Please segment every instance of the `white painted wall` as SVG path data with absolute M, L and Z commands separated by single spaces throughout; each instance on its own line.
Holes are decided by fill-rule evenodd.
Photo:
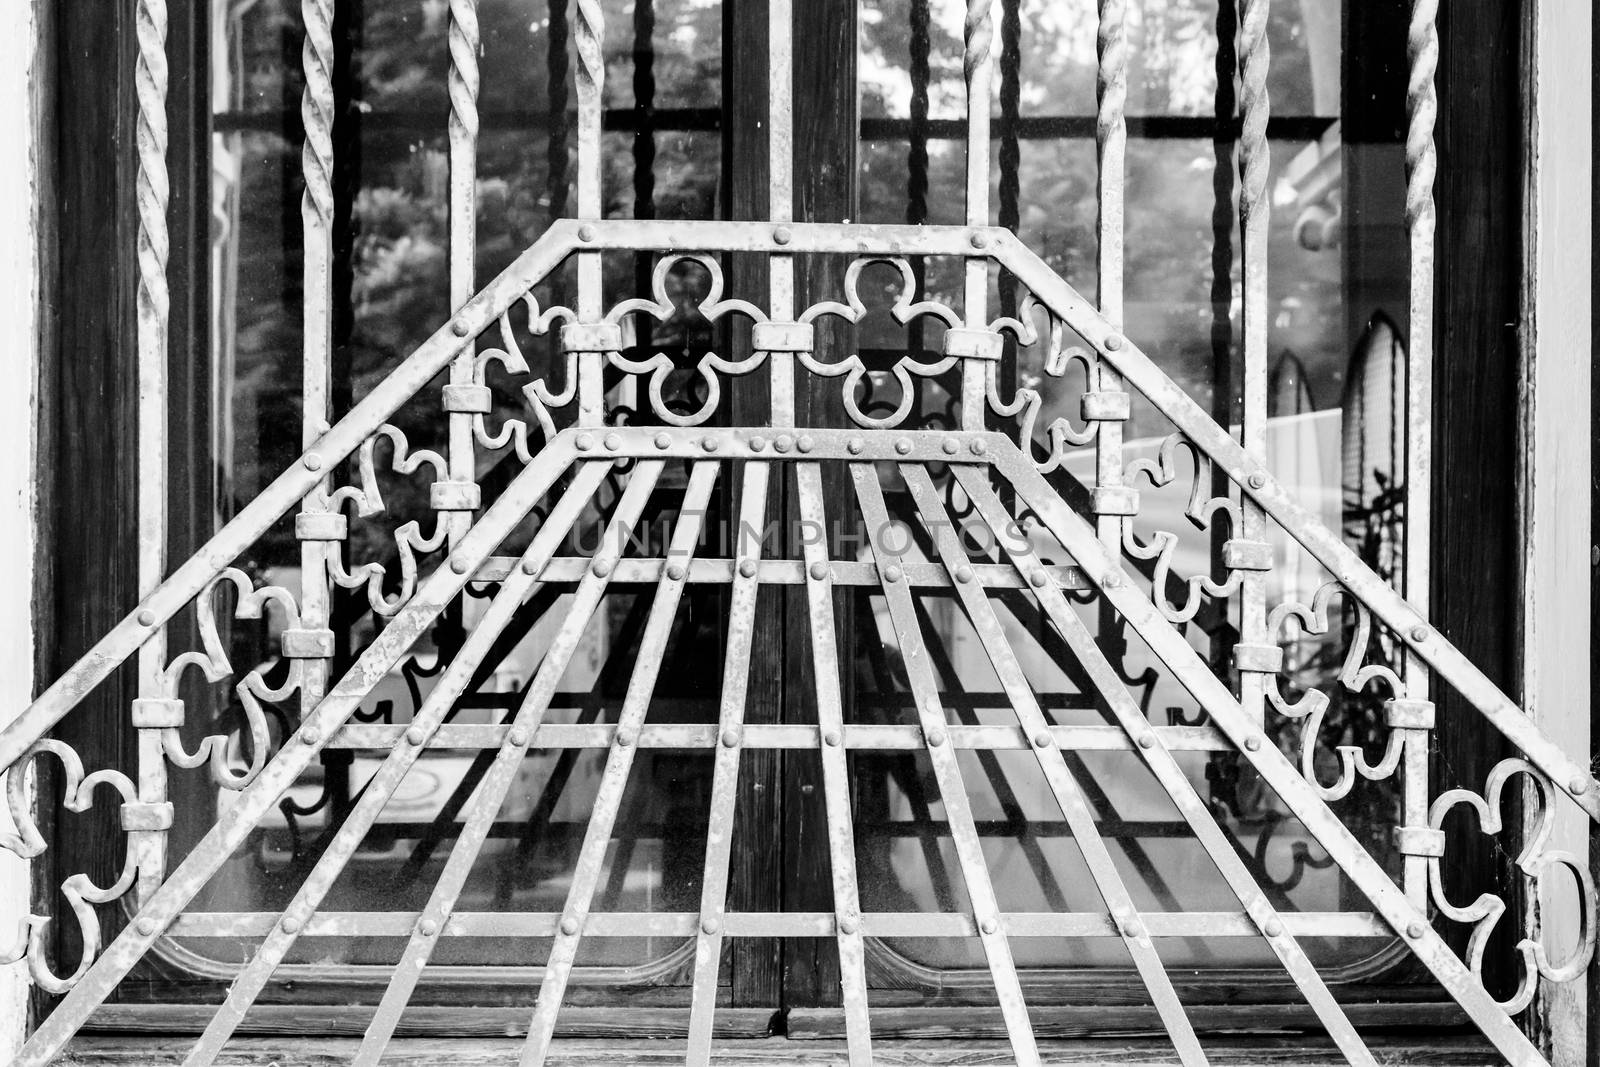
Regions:
M 1564 0 L 1538 0 L 1529 177 L 1530 260 L 1528 337 L 1525 347 L 1524 593 L 1525 612 L 1523 693 L 1527 712 L 1571 754 L 1586 759 L 1594 751 L 1590 731 L 1591 412 L 1592 92 L 1592 11 L 1589 4 Z M 1586 1062 L 1585 983 L 1580 979 L 1558 987 L 1545 985 L 1540 1005 L 1557 1067 L 1579 1067 Z M 1561 960 L 1580 935 L 1575 888 L 1565 879 L 1542 895 L 1540 920 L 1545 942 Z M 1551 847 L 1569 850 L 1580 858 L 1589 856 L 1589 820 L 1571 803 L 1562 803 Z
M 34 402 L 36 391 L 39 262 L 36 240 L 36 199 L 35 120 L 32 90 L 38 37 L 35 5 L 49 0 L 0 3 L 0 143 L 10 147 L 0 155 L 0 361 L 8 387 L 0 390 L 0 469 L 0 594 L 0 723 L 22 711 L 32 698 L 33 674 L 32 594 L 34 547 Z M 9 948 L 29 910 L 29 865 L 9 851 L 0 850 L 0 947 Z M 25 965 L 0 966 L 0 1062 L 9 1062 L 25 1034 L 27 989 Z M 0 805 L 0 829 L 11 829 L 9 816 Z

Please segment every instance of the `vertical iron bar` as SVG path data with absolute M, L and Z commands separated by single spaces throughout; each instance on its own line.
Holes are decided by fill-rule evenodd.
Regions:
M 969 227 L 988 227 L 990 206 L 991 105 L 994 67 L 993 46 L 994 35 L 993 0 L 967 0 L 964 28 L 964 71 L 967 93 L 966 221 Z M 964 300 L 964 327 L 981 330 L 988 328 L 987 304 L 989 259 L 983 253 L 988 240 L 977 233 L 973 238 L 975 253 L 966 262 Z M 962 362 L 961 426 L 970 432 L 985 429 L 987 360 L 968 358 Z
M 635 666 L 617 721 L 615 740 L 608 753 L 556 936 L 551 949 L 530 1025 L 523 1059 L 535 1067 L 542 1067 L 549 1050 L 566 985 L 574 962 L 626 788 L 636 749 L 633 743 L 643 726 L 683 593 L 687 568 L 699 543 L 709 501 L 719 470 L 718 462 L 695 463 L 640 644 Z
M 1173 755 L 1163 744 L 1059 587 L 1048 581 L 1033 586 L 1035 596 L 1132 745 L 1178 810 L 1238 900 L 1305 997 L 1331 1037 L 1350 1062 L 1370 1067 L 1374 1060 L 1317 971 L 1260 888 L 1236 848 Z M 997 493 L 974 468 L 957 466 L 954 473 L 996 536 L 1011 521 Z M 1027 568 L 1014 559 L 1017 572 L 1027 580 Z
M 839 656 L 836 638 L 831 567 L 828 559 L 827 526 L 821 465 L 815 463 L 799 463 L 796 472 L 816 694 L 823 789 L 835 911 L 836 931 L 848 1052 L 852 1067 L 872 1067 L 868 998 L 847 760 L 843 745 L 844 714 Z
M 333 80 L 335 58 L 332 34 L 334 0 L 302 0 L 304 39 L 302 56 L 305 84 L 301 108 L 305 135 L 301 158 L 305 187 L 301 205 L 303 236 L 303 273 L 302 448 L 309 450 L 329 428 L 332 338 L 333 132 L 335 106 Z M 334 541 L 306 539 L 301 542 L 301 625 L 308 630 L 328 630 L 331 622 L 331 560 L 339 545 Z M 301 718 L 308 717 L 326 693 L 332 662 L 325 658 L 301 661 Z M 330 478 L 326 476 L 305 496 L 302 512 L 305 516 L 327 513 Z
M 537 573 L 553 554 L 603 478 L 604 464 L 585 464 L 526 550 L 521 564 L 506 582 L 411 721 L 403 744 L 395 746 L 376 772 L 268 936 L 231 984 L 226 999 L 186 1058 L 185 1067 L 210 1064 L 221 1051 L 346 866 L 421 753 L 429 736 L 443 721 L 468 685 L 479 663 L 521 604 L 535 591 Z
M 1030 738 L 1039 766 L 1069 827 L 1094 884 L 1183 1064 L 1204 1064 L 1208 1061 L 1134 902 L 1095 824 L 1095 816 L 1050 732 L 1049 725 L 986 593 L 979 585 L 930 475 L 921 464 L 903 463 L 900 470 L 956 592 L 1025 733 Z M 1015 521 L 1001 509 L 984 514 L 998 543 L 1004 543 Z M 1035 556 L 1026 567 L 1014 555 L 1013 564 L 1038 587 L 1051 581 L 1047 570 Z M 983 482 L 984 500 L 1000 501 L 981 476 L 969 478 L 973 471 L 960 464 L 952 466 L 969 493 L 976 493 L 976 483 Z
M 770 196 L 769 219 L 776 227 L 793 220 L 794 143 L 793 138 L 793 23 L 792 0 L 768 0 L 769 34 L 768 135 Z M 787 352 L 771 352 L 768 357 L 771 362 L 771 426 L 787 427 L 795 425 L 794 354 Z M 769 258 L 770 284 L 770 313 L 774 322 L 792 322 L 795 311 L 795 264 L 793 255 L 776 251 Z
M 1127 133 L 1125 116 L 1128 73 L 1128 51 L 1126 37 L 1126 0 L 1100 0 L 1097 42 L 1097 110 L 1096 133 L 1097 159 L 1097 301 L 1101 313 L 1116 330 L 1124 329 L 1124 231 Z M 1121 422 L 1108 420 L 1097 425 L 1096 486 L 1117 487 L 1124 482 L 1122 449 L 1123 429 Z M 1097 517 L 1101 538 L 1111 551 L 1120 550 L 1124 520 L 1122 515 L 1104 514 Z M 1121 391 L 1123 387 L 1116 370 L 1103 359 L 1099 360 L 1096 388 L 1103 392 Z
M 578 59 L 576 77 L 578 152 L 578 219 L 599 220 L 603 213 L 602 189 L 603 175 L 603 95 L 605 71 L 604 46 L 605 21 L 601 0 L 576 0 L 577 14 L 576 48 Z M 604 420 L 603 352 L 585 352 L 578 354 L 578 423 L 598 427 Z M 603 262 L 599 251 L 579 251 L 577 316 L 581 323 L 598 323 L 602 317 Z
M 929 0 L 910 0 L 909 20 L 910 26 L 910 66 L 911 89 L 907 165 L 907 224 L 920 226 L 928 221 L 929 158 L 928 153 L 929 136 L 930 26 Z M 909 349 L 920 359 L 925 351 L 925 328 L 920 317 L 908 326 Z M 916 286 L 914 297 L 920 301 L 926 297 L 926 263 L 924 257 L 916 256 L 911 261 Z
M 1434 248 L 1436 217 L 1434 190 L 1438 158 L 1433 134 L 1439 108 L 1434 80 L 1440 54 L 1437 27 L 1438 0 L 1413 0 L 1408 34 L 1407 167 L 1406 223 L 1409 237 L 1410 290 L 1406 388 L 1406 439 L 1404 484 L 1403 595 L 1423 618 L 1430 617 L 1430 589 L 1432 398 L 1434 307 Z M 1403 776 L 1403 824 L 1412 827 L 1428 825 L 1430 730 L 1407 731 Z M 1408 650 L 1403 664 L 1408 698 L 1428 700 L 1431 674 L 1421 657 Z M 1415 906 L 1427 907 L 1427 857 L 1406 855 L 1404 883 Z
M 865 463 L 850 464 L 865 527 L 923 733 L 925 749 L 937 783 L 946 818 L 1014 1054 L 1020 1067 L 1038 1067 L 1040 1059 L 1018 976 L 958 762 L 947 735 L 948 723 L 931 669 L 900 554 L 889 549 L 891 524 L 875 466 Z
M 167 220 L 169 189 L 167 166 L 168 135 L 166 109 L 168 82 L 166 47 L 168 18 L 165 0 L 138 0 L 136 29 L 139 49 L 135 75 L 138 110 L 136 138 L 138 161 L 136 196 L 138 215 L 137 254 L 139 273 L 137 292 L 138 464 L 137 501 L 138 525 L 137 586 L 141 600 L 153 592 L 165 578 L 167 538 L 167 403 L 169 300 L 167 277 L 169 243 Z M 138 729 L 138 802 L 144 805 L 168 803 L 168 788 L 165 748 L 159 728 Z M 129 849 L 137 854 L 136 900 L 144 900 L 158 887 L 165 872 L 167 843 L 166 830 L 132 830 Z M 137 697 L 156 700 L 163 695 L 160 679 L 167 655 L 167 628 L 159 627 L 139 649 L 137 663 Z
M 730 860 L 735 822 L 745 707 L 759 588 L 758 576 L 770 470 L 767 464 L 755 460 L 745 465 L 738 524 L 734 532 L 733 555 L 737 562 L 730 592 L 729 622 L 719 710 L 719 743 L 715 751 L 700 910 L 700 927 L 697 935 L 686 1063 L 698 1067 L 709 1064 L 723 939 Z
M 1240 38 L 1242 131 L 1240 145 L 1240 208 L 1242 240 L 1244 363 L 1240 442 L 1248 455 L 1259 462 L 1266 463 L 1266 438 L 1268 358 L 1268 259 L 1270 208 L 1268 189 L 1270 150 L 1267 131 L 1271 105 L 1267 83 L 1270 61 L 1268 22 L 1271 0 L 1241 0 Z M 1244 571 L 1240 588 L 1240 643 L 1257 646 L 1267 645 L 1265 571 Z M 1240 702 L 1254 723 L 1264 722 L 1266 675 L 1260 672 L 1240 671 Z M 1240 501 L 1243 520 L 1241 539 L 1254 542 L 1263 541 L 1264 513 L 1247 495 Z
M 450 109 L 448 124 L 449 160 L 449 265 L 450 311 L 453 316 L 475 293 L 476 155 L 479 128 L 478 99 L 480 78 L 478 57 L 480 42 L 476 0 L 450 0 L 448 42 L 450 59 L 448 86 Z M 448 416 L 448 475 L 453 484 L 476 486 L 474 427 L 475 416 L 472 412 L 451 410 Z M 476 384 L 476 345 L 469 345 L 451 362 L 449 385 L 470 388 Z M 455 546 L 470 526 L 472 511 L 451 509 L 442 516 L 446 521 L 450 548 Z

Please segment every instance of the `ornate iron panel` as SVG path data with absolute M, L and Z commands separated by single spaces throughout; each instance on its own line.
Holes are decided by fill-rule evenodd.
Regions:
M 1012 948 L 1015 938 L 1098 937 L 1121 946 L 1185 1064 L 1207 1059 L 1156 946 L 1162 937 L 1260 938 L 1350 1062 L 1375 1062 L 1300 939 L 1392 932 L 1511 1063 L 1542 1062 L 1514 1019 L 1544 982 L 1573 981 L 1594 953 L 1596 890 L 1583 863 L 1547 845 L 1558 804 L 1600 819 L 1600 785 L 1427 622 L 1426 506 L 1433 231 L 1435 4 L 1413 4 L 1407 216 L 1411 266 L 1405 591 L 1394 589 L 1288 493 L 1266 466 L 1267 0 L 1245 0 L 1241 10 L 1245 399 L 1240 435 L 1217 423 L 1123 332 L 1121 281 L 1127 43 L 1123 2 L 1100 2 L 1098 298 L 1091 303 L 1005 228 L 988 226 L 995 13 L 988 0 L 969 0 L 966 17 L 967 197 L 965 226 L 800 225 L 793 218 L 789 2 L 771 0 L 770 220 L 761 222 L 607 221 L 601 217 L 602 9 L 595 0 L 576 3 L 577 208 L 482 289 L 472 275 L 478 31 L 473 0 L 450 3 L 451 319 L 329 426 L 332 0 L 305 3 L 305 451 L 199 551 L 167 573 L 163 511 L 165 318 L 164 7 L 144 0 L 140 13 L 141 603 L 0 734 L 18 854 L 38 857 L 48 844 L 30 819 L 28 770 L 47 756 L 60 764 L 69 810 L 88 809 L 106 784 L 118 791 L 127 862 L 110 887 L 76 874 L 59 887 L 81 932 L 83 955 L 69 976 L 50 971 L 43 918 L 31 920 L 8 955 L 59 999 L 19 1062 L 45 1064 L 164 936 L 234 936 L 257 940 L 187 1062 L 211 1063 L 301 938 L 386 935 L 404 942 L 355 1061 L 378 1063 L 439 946 L 458 938 L 546 937 L 522 1062 L 544 1062 L 584 937 L 674 936 L 692 939 L 688 1062 L 708 1062 L 725 940 L 806 936 L 836 943 L 851 1062 L 872 1062 L 866 940 L 877 937 L 977 938 L 1019 1063 L 1040 1062 Z M 456 906 L 528 752 L 602 750 L 605 762 L 563 907 L 557 912 L 470 912 Z M 742 913 L 727 906 L 735 808 L 744 755 L 772 749 L 813 752 L 820 763 L 833 908 L 818 912 Z M 645 748 L 709 752 L 713 768 L 698 909 L 631 914 L 594 906 L 636 755 Z M 863 909 L 847 753 L 900 751 L 926 758 L 969 907 L 935 914 Z M 1008 913 L 1000 908 L 958 752 L 1029 752 L 1086 860 L 1101 911 Z M 1127 752 L 1150 773 L 1238 906 L 1221 912 L 1141 911 L 1100 835 L 1074 757 L 1088 751 Z M 1530 825 L 1516 862 L 1530 894 L 1559 867 L 1577 884 L 1583 936 L 1574 947 L 1520 939 L 1521 987 L 1499 1002 L 1481 980 L 1487 940 L 1508 907 L 1499 897 L 1456 903 L 1444 878 L 1445 818 L 1466 808 L 1486 835 L 1504 835 L 1500 802 L 1509 785 L 1529 786 Z M 424 754 L 437 749 L 480 754 L 455 839 L 420 910 L 329 912 L 321 907 Z M 1173 755 L 1196 751 L 1234 752 L 1325 849 L 1369 910 L 1298 914 L 1276 905 Z M 350 748 L 382 755 L 280 910 L 185 911 L 321 754 Z M 1377 762 L 1344 745 L 1331 785 L 1315 762 L 1328 698 L 1284 694 L 1285 650 L 1302 634 L 1328 634 L 1335 600 L 1354 621 L 1339 680 L 1349 692 L 1381 691 L 1385 748 Z M 551 722 L 546 714 L 591 620 L 618 583 L 652 586 L 635 665 L 614 722 Z M 812 724 L 745 723 L 758 597 L 770 586 L 804 587 L 817 715 Z M 726 644 L 714 724 L 651 722 L 658 673 L 687 588 L 727 586 Z M 846 722 L 834 591 L 849 587 L 880 597 L 915 713 L 900 723 Z M 951 592 L 1004 690 L 1008 723 L 952 722 L 915 594 L 930 588 Z M 283 618 L 282 672 L 244 671 L 235 687 L 245 726 L 186 749 L 180 682 L 192 667 L 212 683 L 231 679 L 226 622 L 271 613 Z M 454 723 L 452 714 L 529 598 L 553 586 L 572 590 L 527 687 L 494 723 Z M 1455 689 L 1518 751 L 1476 789 L 1429 790 L 1430 676 Z M 138 663 L 139 766 L 88 770 L 49 730 L 125 661 Z M 1002 596 L 1026 598 L 1064 644 L 1106 713 L 1102 725 L 1052 723 L 998 610 Z M 894 320 L 944 328 L 936 358 L 906 351 L 884 371 L 818 356 L 818 326 L 867 316 L 867 269 L 890 272 Z M 709 323 L 746 322 L 751 345 L 680 364 L 665 355 L 630 356 L 625 334 L 636 319 L 671 319 L 668 276 L 688 264 L 710 279 L 696 312 Z M 1127 626 L 1206 712 L 1200 726 L 1152 723 L 1084 617 Z M 1142 487 L 1178 481 L 1191 455 L 1188 519 L 1222 537 L 1221 574 L 1174 575 L 1176 533 L 1135 534 Z M 432 509 L 394 531 L 401 574 L 347 559 L 351 519 L 384 511 L 384 479 L 427 469 Z M 1392 879 L 1330 806 L 1363 779 L 1401 778 L 1403 876 Z M 362 706 L 441 618 L 466 627 L 407 722 L 363 721 Z M 1006 345 L 1047 345 L 1049 374 L 1087 370 L 1081 422 L 1039 426 L 1040 392 L 1003 385 Z M 180 862 L 168 864 L 169 767 L 208 770 L 234 800 Z M 806 528 L 854 524 L 866 540 L 853 560 L 817 536 L 790 558 L 763 555 L 769 488 L 793 485 Z M 385 626 L 337 678 L 330 614 L 335 586 L 365 590 Z M 257 585 L 238 562 L 284 519 L 303 546 L 301 590 Z M 1277 538 L 1296 543 L 1333 578 L 1310 602 L 1266 602 Z M 1231 670 L 1218 675 L 1181 629 L 1213 601 L 1239 613 Z M 1127 461 L 1122 432 L 1136 395 L 1178 427 L 1155 460 Z M 762 425 L 719 425 L 720 398 L 735 378 L 766 377 L 771 413 Z M 704 515 L 718 485 L 733 486 L 740 537 L 727 557 L 704 554 Z M 601 285 L 606 256 L 650 257 L 649 291 L 607 305 Z M 843 290 L 801 307 L 796 258 L 845 257 Z M 527 378 L 525 416 L 493 428 L 487 373 L 493 365 Z M 1087 509 L 1074 509 L 1052 479 L 1074 450 L 1094 448 Z M 843 419 L 811 426 L 796 418 L 797 381 L 834 389 Z M 638 537 L 668 478 L 682 478 L 678 517 L 663 545 Z M 938 260 L 958 264 L 966 282 L 959 307 L 925 297 L 917 278 Z M 509 447 L 523 466 L 486 506 L 475 454 Z M 764 259 L 768 292 L 725 295 L 725 255 Z M 392 421 L 400 411 L 447 426 L 445 453 L 413 449 Z M 570 534 L 598 497 L 610 499 L 593 553 L 562 554 Z M 542 307 L 532 289 L 575 259 L 575 306 Z M 923 387 L 949 390 L 954 427 L 928 430 L 915 418 Z M 518 338 L 555 338 L 561 356 L 535 377 Z M 99 944 L 99 909 L 121 904 L 131 920 L 110 945 Z M 201 647 L 171 655 L 166 627 L 192 616 Z M 1441 938 L 1436 921 L 1472 928 L 1465 960 Z M 845 515 L 829 514 L 828 473 L 847 484 Z M 897 523 L 885 496 L 889 485 L 911 505 Z M 1297 743 L 1267 725 L 1275 719 L 1301 723 Z M 993 274 L 1004 280 L 1000 315 L 988 308 Z M 518 552 L 506 544 L 528 522 L 536 530 Z M 874 396 L 892 378 L 899 400 Z

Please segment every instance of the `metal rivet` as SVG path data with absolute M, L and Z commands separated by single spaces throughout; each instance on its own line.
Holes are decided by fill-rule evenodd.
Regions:
M 830 747 L 838 747 L 841 740 L 840 734 L 836 731 L 830 730 L 824 734 L 823 739 L 826 745 Z
M 970 583 L 974 578 L 974 571 L 970 566 L 962 565 L 956 569 L 954 577 L 958 583 Z
M 323 458 L 317 453 L 307 453 L 303 458 L 302 463 L 307 470 L 316 471 L 322 468 L 323 464 Z
M 153 936 L 156 932 L 156 924 L 151 920 L 146 918 L 138 920 L 137 927 L 138 931 L 141 935 L 146 937 Z M 287 926 L 288 919 L 285 923 Z
M 1048 582 L 1048 575 L 1042 570 L 1040 571 L 1034 571 L 1029 578 L 1031 584 L 1035 587 L 1044 587 Z
M 280 924 L 283 931 L 288 934 L 297 934 L 300 930 L 302 925 L 299 919 L 291 917 L 285 916 L 282 920 Z M 145 923 L 141 923 L 141 931 L 142 933 Z
M 586 451 L 591 449 L 594 444 L 594 439 L 592 434 L 585 432 L 578 435 L 575 440 L 575 444 L 578 449 Z
M 749 448 L 753 451 L 759 452 L 765 449 L 767 445 L 766 439 L 760 435 L 755 435 L 750 438 L 748 442 Z
M 708 435 L 701 439 L 700 443 L 703 450 L 708 453 L 716 452 L 719 447 L 719 440 L 714 436 Z
M 612 433 L 605 436 L 604 441 L 604 445 L 608 450 L 615 451 L 621 448 L 622 444 L 622 439 L 618 434 Z
M 1410 639 L 1414 642 L 1422 642 L 1428 639 L 1429 634 L 1428 629 L 1424 626 L 1416 626 L 1410 632 Z
M 670 447 L 672 442 L 671 436 L 664 432 L 656 435 L 654 439 L 654 444 L 656 448 L 664 450 Z
M 970 238 L 970 243 L 973 248 L 978 249 L 985 249 L 988 245 L 988 238 L 986 234 L 979 232 L 974 232 Z
M 1137 743 L 1140 748 L 1147 749 L 1153 748 L 1155 744 L 1155 739 L 1153 735 L 1147 734 L 1143 734 L 1138 738 Z
M 998 924 L 994 918 L 984 918 L 980 924 L 980 929 L 983 934 L 988 935 L 995 934 L 998 930 Z
M 775 449 L 781 453 L 787 453 L 793 446 L 794 442 L 792 437 L 786 434 L 782 434 L 777 437 L 774 443 Z
M 515 727 L 508 733 L 508 740 L 513 746 L 520 747 L 527 745 L 529 738 L 529 733 L 524 727 Z
M 432 919 L 424 919 L 419 924 L 418 929 L 422 936 L 427 937 L 433 937 L 438 933 L 439 929 L 438 923 Z
M 758 569 L 755 559 L 745 559 L 739 565 L 739 573 L 742 577 L 749 578 L 754 578 Z
M 953 438 L 948 438 L 942 442 L 942 450 L 949 455 L 955 455 L 959 450 L 959 442 Z
M 619 728 L 616 733 L 614 739 L 617 746 L 625 748 L 633 745 L 635 740 L 635 735 L 632 730 L 624 728 Z
M 1044 749 L 1050 747 L 1053 741 L 1051 734 L 1046 730 L 1042 730 L 1033 736 L 1033 743 L 1036 748 Z
M 1283 927 L 1280 921 L 1276 919 L 1272 919 L 1265 924 L 1263 931 L 1267 937 L 1271 937 L 1275 938 L 1281 936 L 1283 932 Z
M 775 243 L 782 245 L 787 245 L 792 241 L 793 235 L 791 230 L 787 227 L 780 226 L 774 229 L 772 236 Z
M 671 581 L 682 581 L 686 575 L 686 569 L 682 564 L 675 563 L 667 565 L 666 574 Z
M 927 742 L 930 747 L 939 747 L 943 745 L 946 738 L 943 731 L 936 729 L 927 734 Z
M 426 741 L 427 737 L 426 733 L 421 727 L 413 726 L 406 731 L 405 736 L 407 742 L 413 746 L 421 746 Z
M 1588 779 L 1581 776 L 1575 776 L 1568 785 L 1568 791 L 1574 795 L 1581 795 L 1588 791 Z
M 1245 739 L 1244 746 L 1248 751 L 1254 752 L 1260 749 L 1262 743 L 1260 737 L 1253 735 Z
M 1250 487 L 1258 490 L 1264 487 L 1266 483 L 1266 478 L 1264 474 L 1257 472 L 1251 474 L 1248 479 Z
M 457 556 L 451 560 L 450 567 L 453 572 L 457 574 L 465 574 L 470 567 L 470 563 L 465 557 Z
M 1120 922 L 1119 926 L 1120 930 L 1124 937 L 1131 938 L 1139 937 L 1140 931 L 1138 924 L 1133 919 L 1125 919 Z
M 451 325 L 451 329 L 454 334 L 459 337 L 465 337 L 469 333 L 470 328 L 467 322 L 462 319 L 455 319 Z
M 591 225 L 586 224 L 581 226 L 578 231 L 578 236 L 581 241 L 588 242 L 594 240 L 596 233 L 595 228 Z
M 858 929 L 858 924 L 853 918 L 847 917 L 841 917 L 838 921 L 838 928 L 839 932 L 845 935 L 854 935 Z
M 913 447 L 911 440 L 907 438 L 899 438 L 895 443 L 895 448 L 897 452 L 903 455 L 911 452 Z
M 1425 932 L 1424 924 L 1417 922 L 1410 923 L 1405 931 L 1408 938 L 1415 940 L 1422 938 Z
M 987 443 L 981 439 L 974 439 L 969 446 L 970 451 L 975 455 L 983 455 L 987 450 Z
M 151 610 L 142 610 L 136 615 L 136 620 L 139 625 L 148 627 L 154 625 L 156 621 L 156 616 Z
M 522 561 L 520 567 L 523 573 L 533 575 L 537 573 L 539 568 L 536 560 L 529 558 Z
M 580 926 L 577 919 L 572 916 L 564 916 L 560 923 L 560 930 L 562 934 L 569 937 L 574 936 L 579 932 Z
M 315 728 L 307 726 L 299 734 L 301 742 L 307 745 L 315 745 L 320 739 L 320 734 Z
M 885 582 L 892 583 L 900 581 L 903 576 L 902 568 L 894 564 L 890 564 L 883 569 L 882 576 Z
M 608 559 L 598 558 L 593 561 L 591 568 L 592 573 L 598 577 L 606 577 L 612 572 L 612 564 Z
M 741 733 L 736 729 L 730 728 L 722 732 L 720 740 L 724 748 L 737 748 L 741 740 Z
M 815 562 L 810 566 L 809 571 L 810 576 L 813 580 L 820 581 L 826 580 L 830 576 L 831 570 L 828 564 L 821 562 Z
M 707 918 L 702 922 L 701 927 L 703 933 L 710 935 L 714 935 L 720 930 L 720 924 L 715 918 Z
M 809 435 L 803 435 L 799 437 L 797 444 L 798 448 L 801 453 L 809 453 L 813 451 L 815 447 L 815 439 Z
M 1123 348 L 1126 340 L 1119 334 L 1113 333 L 1106 337 L 1103 347 L 1109 351 L 1117 351 Z
M 847 443 L 847 449 L 851 455 L 859 455 L 864 449 L 864 442 L 862 438 L 856 437 L 851 437 Z

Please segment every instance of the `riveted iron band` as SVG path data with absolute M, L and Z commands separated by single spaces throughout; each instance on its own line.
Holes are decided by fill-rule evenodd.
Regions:
M 560 332 L 560 339 L 563 350 L 572 353 L 612 352 L 622 350 L 622 331 L 620 325 L 613 323 L 596 323 L 592 324 L 572 324 L 563 327 Z
M 1131 516 L 1138 515 L 1140 508 L 1140 495 L 1138 491 L 1126 486 L 1099 486 L 1092 490 L 1091 496 L 1093 512 L 1098 515 Z
M 130 801 L 122 804 L 119 813 L 121 828 L 125 831 L 165 831 L 172 827 L 174 820 L 174 805 L 170 802 L 146 802 Z
M 133 727 L 137 729 L 160 729 L 181 727 L 185 721 L 185 705 L 182 700 L 170 698 L 139 698 L 132 701 L 130 720 Z
M 492 392 L 487 386 L 471 384 L 445 385 L 442 392 L 442 406 L 445 411 L 454 413 L 487 414 L 492 410 Z
M 994 361 L 1000 361 L 1004 352 L 1004 339 L 997 331 L 954 327 L 946 332 L 943 343 L 943 353 L 948 356 Z
M 301 512 L 295 516 L 295 535 L 298 540 L 312 542 L 340 542 L 348 539 L 348 519 L 342 514 L 331 512 Z
M 1430 730 L 1434 728 L 1436 720 L 1436 712 L 1434 703 L 1430 701 L 1407 699 L 1390 699 L 1385 702 L 1384 712 L 1386 725 L 1393 729 L 1417 729 Z
M 1444 831 L 1426 827 L 1414 827 L 1400 826 L 1394 828 L 1392 832 L 1396 848 L 1402 855 L 1430 858 L 1438 858 L 1444 856 L 1446 839 Z
M 430 490 L 430 505 L 435 511 L 470 512 L 478 510 L 481 506 L 481 487 L 473 482 L 440 481 L 432 483 Z
M 810 323 L 778 323 L 767 322 L 755 324 L 752 329 L 752 348 L 757 351 L 778 352 L 809 352 L 815 349 L 815 326 Z
M 1239 671 L 1269 674 L 1277 674 L 1282 668 L 1284 656 L 1282 647 L 1274 645 L 1237 644 L 1233 650 L 1233 664 Z
M 1094 391 L 1084 393 L 1080 400 L 1080 408 L 1082 419 L 1087 422 L 1118 422 L 1127 421 L 1131 415 L 1131 403 L 1129 394 L 1121 391 Z
M 1273 566 L 1273 557 L 1272 546 L 1266 542 L 1238 539 L 1231 539 L 1224 543 L 1222 556 L 1224 566 L 1231 570 L 1256 571 L 1270 571 Z
M 335 640 L 333 631 L 328 629 L 306 629 L 290 628 L 283 632 L 281 642 L 282 655 L 289 659 L 326 659 L 334 656 Z

